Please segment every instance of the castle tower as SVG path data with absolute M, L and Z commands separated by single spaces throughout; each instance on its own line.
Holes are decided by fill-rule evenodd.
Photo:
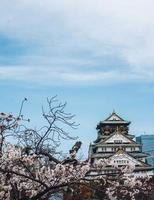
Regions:
M 133 140 L 134 136 L 129 133 L 129 128 L 130 122 L 123 119 L 117 114 L 116 114 L 114 110 L 113 113 L 106 119 L 98 124 L 96 128 L 98 132 L 98 135 L 96 141 L 95 140 L 93 144 L 90 144 L 89 151 L 89 158 L 93 166 L 101 159 L 106 159 L 110 161 L 108 165 L 106 166 L 105 166 L 104 170 L 99 171 L 94 168 L 92 169 L 91 170 L 90 174 L 93 175 L 110 174 L 114 174 L 119 173 L 117 169 L 123 166 L 130 165 L 134 165 L 135 169 L 134 170 L 134 174 L 137 176 L 141 176 L 152 175 L 153 173 L 153 167 L 147 164 L 146 161 L 146 157 L 149 156 L 147 153 L 142 152 L 142 145 L 137 143 Z M 113 166 L 117 165 L 116 170 Z

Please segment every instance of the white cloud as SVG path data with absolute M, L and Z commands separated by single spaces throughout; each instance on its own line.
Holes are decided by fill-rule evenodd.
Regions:
M 58 1 L 48 0 L 21 0 L 13 0 L 11 1 L 7 0 L 1 4 L 0 13 L 0 32 L 10 37 L 19 39 L 20 42 L 25 41 L 31 43 L 32 49 L 28 57 L 24 56 L 20 58 L 21 66 L 13 67 L 0 67 L 1 78 L 33 81 L 37 82 L 46 80 L 47 84 L 53 84 L 54 80 L 58 79 L 60 83 L 64 82 L 69 83 L 78 83 L 79 81 L 84 84 L 103 84 L 108 82 L 141 81 L 150 81 L 154 82 L 154 44 L 153 40 L 154 30 L 154 11 L 154 0 L 128 0 L 124 1 L 118 0 L 112 0 L 108 1 L 104 0 L 75 0 L 73 1 L 69 0 Z M 122 65 L 118 67 L 114 68 L 114 59 L 122 60 Z M 94 70 L 88 70 L 88 64 Z M 102 61 L 107 57 L 108 61 Z M 99 64 L 99 70 L 95 69 Z M 113 61 L 110 63 L 111 57 Z M 47 67 L 40 67 L 45 65 Z
M 20 81 L 29 82 L 41 85 L 57 85 L 66 84 L 70 85 L 71 84 L 80 85 L 87 84 L 85 85 L 98 84 L 112 84 L 131 81 L 135 82 L 136 81 L 141 80 L 139 81 L 144 81 L 145 77 L 144 76 L 140 76 L 137 74 L 127 74 L 126 72 L 112 71 L 105 71 L 107 72 L 100 71 L 83 72 L 82 70 L 72 69 L 57 68 L 53 69 L 49 67 L 31 67 L 33 66 L 26 67 L 22 66 L 12 67 L 6 66 L 8 67 L 0 67 L 0 80 Z M 149 81 L 149 80 L 148 79 L 145 81 Z M 152 81 L 154 81 L 152 78 L 151 82 Z

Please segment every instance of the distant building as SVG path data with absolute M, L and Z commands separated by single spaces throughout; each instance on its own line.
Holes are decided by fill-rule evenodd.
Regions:
M 142 135 L 137 137 L 136 138 L 136 142 L 143 145 L 142 148 L 143 151 L 148 153 L 150 154 L 147 158 L 147 162 L 152 165 L 154 166 L 154 135 Z
M 91 145 L 90 143 L 89 152 L 89 158 L 93 166 L 95 166 L 95 164 L 99 163 L 100 159 L 107 159 L 109 162 L 101 171 L 96 169 L 97 168 L 93 167 L 90 171 L 89 175 L 92 176 L 96 176 L 108 174 L 109 175 L 117 174 L 118 172 L 118 167 L 119 169 L 123 166 L 135 166 L 134 173 L 137 176 L 141 176 L 152 175 L 153 173 L 153 167 L 149 164 L 146 163 L 146 157 L 150 156 L 148 155 L 150 154 L 142 152 L 142 144 L 137 142 L 133 140 L 134 136 L 129 133 L 129 128 L 130 122 L 123 119 L 114 112 L 105 120 L 99 122 L 97 126 L 98 135 L 96 141 L 94 141 Z M 154 140 L 151 144 L 151 146 L 153 142 L 153 147 L 154 145 Z

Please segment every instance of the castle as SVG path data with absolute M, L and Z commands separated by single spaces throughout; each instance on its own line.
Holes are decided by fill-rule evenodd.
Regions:
M 108 118 L 103 121 L 100 122 L 97 126 L 98 135 L 96 141 L 92 142 L 94 143 L 89 145 L 89 157 L 90 161 L 93 166 L 101 160 L 108 160 L 108 162 L 101 170 L 94 167 L 90 169 L 90 176 L 107 175 L 113 175 L 119 173 L 119 169 L 124 166 L 131 166 L 135 169 L 133 169 L 133 174 L 136 176 L 143 177 L 148 175 L 153 175 L 153 171 L 154 167 L 153 167 L 146 162 L 146 157 L 150 156 L 146 153 L 142 152 L 142 145 L 137 143 L 134 139 L 135 136 L 130 134 L 129 131 L 129 126 L 131 122 L 123 119 L 114 111 L 113 112 Z

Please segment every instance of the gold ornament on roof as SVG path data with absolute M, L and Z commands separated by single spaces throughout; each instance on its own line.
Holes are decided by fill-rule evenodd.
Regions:
M 117 152 L 117 154 L 123 154 L 124 153 L 123 149 L 119 149 Z

